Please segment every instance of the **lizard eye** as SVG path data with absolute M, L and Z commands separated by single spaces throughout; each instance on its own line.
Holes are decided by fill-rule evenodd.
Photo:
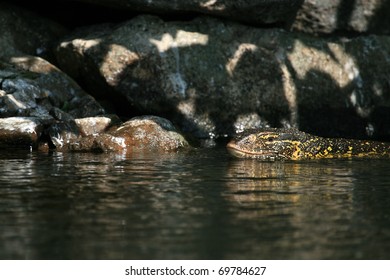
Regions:
M 272 142 L 275 140 L 276 140 L 276 138 L 271 136 L 272 137 L 268 137 L 267 140 L 267 141 Z

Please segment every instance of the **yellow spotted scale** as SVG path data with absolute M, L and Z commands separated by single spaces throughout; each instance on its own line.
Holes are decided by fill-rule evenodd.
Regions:
M 390 143 L 383 142 L 338 138 L 327 138 L 316 136 L 294 129 L 264 128 L 266 129 L 249 130 L 239 134 L 227 144 L 227 149 L 233 156 L 243 158 L 255 158 L 265 160 L 294 160 L 311 159 L 334 158 L 371 158 L 390 157 Z

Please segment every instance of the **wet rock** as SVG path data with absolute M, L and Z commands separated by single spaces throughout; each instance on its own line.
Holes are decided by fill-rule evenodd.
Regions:
M 99 135 L 103 134 L 109 130 L 114 128 L 120 121 L 118 117 L 114 115 L 108 115 L 106 116 L 92 117 L 75 119 L 71 118 L 64 121 L 57 121 L 49 125 L 45 131 L 45 135 L 47 135 L 51 147 L 57 150 L 67 151 L 70 145 L 76 143 L 74 146 L 74 150 L 78 150 L 82 151 L 87 150 L 94 150 L 100 148 L 97 146 L 91 146 L 93 141 L 89 144 L 88 136 L 94 136 L 89 139 L 93 139 Z M 82 138 L 85 143 L 78 144 L 81 140 Z
M 75 123 L 75 119 L 95 116 L 104 113 L 104 109 L 100 106 L 94 98 L 86 94 L 73 80 L 63 73 L 57 68 L 41 58 L 28 56 L 10 58 L 9 62 L 0 61 L 0 118 L 13 117 L 17 116 L 20 117 L 34 118 L 40 122 L 45 128 L 42 138 L 48 138 L 51 146 L 57 149 L 65 149 L 68 143 L 80 137 L 82 133 Z M 17 134 L 11 134 L 15 136 L 15 143 L 20 142 Z M 34 139 L 34 143 L 39 140 Z
M 116 9 L 127 10 L 131 12 L 136 11 L 151 13 L 158 13 L 164 15 L 176 15 L 192 13 L 200 13 L 223 17 L 259 25 L 259 24 L 282 23 L 292 19 L 303 0 L 202 0 L 182 1 L 160 0 L 147 1 L 141 0 L 120 0 L 116 1 L 104 0 L 93 1 L 89 0 L 81 0 L 79 1 L 108 6 Z
M 77 125 L 73 120 L 69 122 L 57 122 L 50 125 L 46 132 L 47 136 L 49 137 L 51 146 L 57 150 L 68 150 L 69 144 L 74 142 L 81 138 L 81 135 Z
M 132 152 L 131 146 L 129 150 L 125 143 L 125 139 L 122 137 L 116 137 L 112 135 L 108 134 L 102 134 L 93 136 L 91 135 L 83 138 L 77 141 L 73 141 L 69 146 L 69 150 L 75 152 L 105 152 L 128 153 Z
M 125 143 L 127 147 L 133 147 L 133 149 L 148 150 L 172 151 L 189 146 L 187 142 L 182 135 L 178 133 L 178 132 L 171 122 L 166 119 L 154 116 L 143 116 L 141 117 L 136 117 L 124 123 L 117 129 L 110 134 L 116 137 L 121 137 L 125 139 Z
M 56 120 L 66 122 L 70 122 L 75 120 L 73 116 L 66 112 L 56 107 L 52 107 L 50 111 L 49 112 L 52 117 Z
M 15 147 L 25 147 L 29 148 L 38 146 L 38 141 L 43 131 L 43 126 L 40 121 L 36 118 L 16 117 L 12 117 L 8 118 L 0 118 L 0 148 Z
M 322 1 L 324 0 L 305 0 L 304 3 L 298 13 L 293 25 L 293 29 L 315 34 L 322 33 L 328 34 L 337 32 L 340 33 L 352 32 L 378 34 L 390 34 L 390 22 L 387 17 L 390 12 L 390 2 L 385 0 L 358 0 L 354 1 L 332 0 Z
M 93 117 L 104 114 L 104 110 L 96 100 L 85 92 L 67 75 L 43 58 L 30 55 L 50 56 L 47 51 L 51 46 L 51 42 L 64 34 L 66 30 L 60 26 L 33 14 L 0 2 L 0 46 L 1 50 L 0 59 L 0 118 L 19 117 L 23 120 L 33 120 L 39 124 L 39 133 L 35 133 L 35 138 L 15 133 L 3 132 L 3 138 L 7 140 L 7 144 L 32 143 L 36 146 L 45 146 L 62 150 L 66 150 L 69 143 L 81 137 L 87 133 L 99 132 L 102 128 L 104 120 L 97 120 L 96 127 L 92 127 L 92 123 L 88 126 L 83 118 Z M 80 120 L 79 125 L 75 120 Z M 11 137 L 15 137 L 14 142 Z
M 77 119 L 74 120 L 76 124 L 80 131 L 81 135 L 86 136 L 95 135 L 100 134 L 108 130 L 114 123 L 118 123 L 119 121 L 116 116 L 109 117 L 103 116 L 99 117 L 93 117 Z
M 244 129 L 264 126 L 285 127 L 294 126 L 306 131 L 327 136 L 368 137 L 367 132 L 389 131 L 389 113 L 375 119 L 376 111 L 387 112 L 389 106 L 390 38 L 383 36 L 368 36 L 351 39 L 334 39 L 318 38 L 286 32 L 280 29 L 259 29 L 211 18 L 199 18 L 189 22 L 165 22 L 155 17 L 141 16 L 117 26 L 93 26 L 82 30 L 63 40 L 57 48 L 57 57 L 62 69 L 88 86 L 90 92 L 102 96 L 119 96 L 127 100 L 127 105 L 122 99 L 121 104 L 127 108 L 124 112 L 140 112 L 144 114 L 153 114 L 167 117 L 180 127 L 181 131 L 201 137 L 229 135 Z
M 170 121 L 156 116 L 144 116 L 134 118 L 124 123 L 119 127 L 111 132 L 93 136 L 88 136 L 73 142 L 68 146 L 71 151 L 85 152 L 92 151 L 113 152 L 117 152 L 130 154 L 136 152 L 171 152 L 190 147 L 188 143 L 185 139 L 176 129 Z
M 36 55 L 44 57 L 50 57 L 53 42 L 63 36 L 68 32 L 67 29 L 52 21 L 40 17 L 32 13 L 6 3 L 2 2 L 0 4 L 0 46 L 1 52 L 0 57 L 6 58 L 4 57 L 18 56 L 27 54 L 32 55 Z

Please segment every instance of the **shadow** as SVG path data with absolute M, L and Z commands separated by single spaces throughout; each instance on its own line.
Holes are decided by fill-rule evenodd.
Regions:
M 381 32 L 380 33 L 385 35 L 390 33 L 390 24 L 384 26 L 383 21 L 389 14 L 390 10 L 390 2 L 388 1 L 381 1 L 381 5 L 378 6 L 375 11 L 368 24 L 368 29 L 371 30 L 381 30 Z
M 233 161 L 216 170 L 208 157 L 183 171 L 185 159 L 176 158 L 161 161 L 140 159 L 125 163 L 103 155 L 98 160 L 80 155 L 67 154 L 72 159 L 61 159 L 49 169 L 49 175 L 37 167 L 38 177 L 26 167 L 25 171 L 33 174 L 37 184 L 49 182 L 44 193 L 38 189 L 32 202 L 29 192 L 22 192 L 18 207 L 22 208 L 24 219 L 30 221 L 30 209 L 50 209 L 43 213 L 33 212 L 32 238 L 26 241 L 37 252 L 32 258 L 110 258 L 114 259 L 145 258 L 183 258 L 179 246 L 185 250 L 184 258 L 240 258 L 244 250 L 248 258 L 259 259 L 272 255 L 277 259 L 296 257 L 307 258 L 332 258 L 327 239 L 349 238 L 352 229 L 343 227 L 344 222 L 361 215 L 341 210 L 361 206 L 351 196 L 351 190 L 357 185 L 349 168 L 333 166 L 316 162 L 308 164 L 261 163 L 254 161 Z M 303 130 L 326 136 L 346 136 L 368 138 L 367 127 L 371 122 L 375 133 L 389 131 L 389 109 L 378 104 L 388 99 L 389 89 L 386 74 L 380 75 L 376 68 L 367 67 L 364 46 L 361 52 L 349 49 L 350 45 L 337 41 L 344 49 L 346 56 L 341 59 L 332 48 L 332 42 L 315 40 L 302 35 L 292 35 L 273 30 L 259 30 L 253 33 L 229 27 L 224 22 L 212 21 L 210 27 L 183 22 L 179 29 L 166 24 L 162 33 L 156 34 L 150 32 L 147 22 L 139 22 L 134 33 L 141 44 L 137 46 L 113 41 L 110 33 L 106 42 L 96 41 L 99 37 L 92 34 L 87 40 L 93 44 L 85 53 L 86 63 L 97 66 L 94 73 L 83 67 L 74 70 L 75 77 L 96 75 L 86 87 L 102 99 L 111 99 L 114 94 L 126 92 L 126 97 L 115 101 L 122 115 L 126 117 L 157 112 L 199 137 L 232 134 L 238 130 L 236 124 L 242 115 L 255 116 L 254 126 L 296 126 Z M 347 67 L 352 77 L 342 84 L 326 66 L 319 67 L 325 61 L 341 70 Z M 111 65 L 105 62 L 116 57 L 118 48 L 130 55 L 121 57 Z M 187 34 L 197 34 L 199 42 L 188 44 L 184 39 Z M 107 66 L 115 68 L 110 79 L 103 79 L 101 72 L 108 71 Z M 318 251 L 308 257 L 304 249 L 314 245 Z M 379 52 L 371 52 L 373 64 L 384 55 Z M 68 182 L 69 186 L 53 187 L 52 175 L 56 182 Z M 306 62 L 314 57 L 314 51 L 321 56 L 320 61 Z M 296 53 L 296 44 L 304 47 L 305 53 Z M 378 199 L 373 191 L 367 206 Z M 330 223 L 343 232 L 328 231 Z M 119 179 L 105 175 L 119 175 L 122 185 L 118 186 Z M 225 48 L 220 48 L 220 42 L 232 44 Z M 23 252 L 24 246 L 20 241 L 17 248 Z M 332 106 L 336 102 L 343 105 L 338 109 Z M 304 67 L 294 64 L 300 58 Z M 189 187 L 184 183 L 191 180 L 195 183 Z M 321 228 L 317 226 L 319 221 L 325 221 Z M 196 68 L 195 72 L 186 71 L 192 67 Z M 153 60 L 147 56 L 148 52 L 153 54 Z M 324 95 L 336 91 L 337 95 Z M 76 176 L 71 181 L 67 175 Z M 126 185 L 130 177 L 133 183 Z M 286 238 L 290 232 L 293 238 Z M 174 176 L 169 175 L 174 170 Z
M 356 3 L 356 0 L 342 0 L 339 4 L 337 11 L 336 17 L 337 21 L 336 25 L 338 30 L 347 29 L 348 29 L 348 26 L 353 14 Z
M 231 136 L 242 128 L 275 127 L 294 127 L 324 136 L 381 139 L 385 137 L 382 129 L 389 130 L 381 117 L 388 119 L 386 110 L 378 109 L 387 99 L 388 85 L 386 74 L 379 74 L 375 61 L 386 59 L 385 53 L 372 51 L 381 45 L 375 38 L 330 39 L 314 38 L 300 34 L 288 33 L 275 29 L 246 29 L 231 22 L 198 17 L 190 22 L 173 23 L 160 21 L 152 17 L 134 18 L 132 27 L 126 27 L 126 23 L 103 28 L 102 34 L 90 34 L 82 38 L 92 44 L 84 54 L 85 62 L 92 71 L 80 68 L 71 70 L 98 99 L 113 100 L 117 111 L 124 119 L 142 114 L 157 114 L 171 120 L 187 133 L 200 138 Z M 336 17 L 338 26 L 343 27 L 351 18 L 357 1 L 341 1 Z M 128 32 L 127 36 L 135 38 L 133 44 L 113 40 L 111 33 L 122 29 Z M 151 28 L 155 23 L 163 27 L 157 32 Z M 115 54 L 122 52 L 125 58 L 122 62 Z M 308 59 L 314 59 L 316 65 L 311 65 Z M 194 41 L 190 42 L 188 38 L 195 34 Z M 373 25 L 378 15 L 372 15 Z M 347 77 L 339 78 L 337 71 Z M 308 54 L 296 54 L 303 51 Z M 106 80 L 101 73 L 106 73 Z M 82 79 L 86 76 L 95 78 Z
M 220 28 L 229 33 L 228 37 L 234 37 L 236 29 L 230 29 L 223 23 L 213 20 L 210 24 L 214 23 L 221 26 L 215 27 L 202 26 L 203 18 L 194 24 L 182 24 L 180 30 L 176 30 L 174 26 L 162 22 L 167 27 L 162 34 L 152 35 L 147 29 L 147 23 L 141 21 L 132 32 L 141 46 L 120 45 L 116 42 L 114 47 L 110 42 L 98 42 L 87 50 L 85 55 L 86 63 L 91 59 L 94 65 L 100 65 L 100 71 L 105 71 L 106 60 L 115 59 L 110 55 L 117 50 L 123 49 L 131 54 L 125 65 L 115 64 L 110 67 L 116 68 L 119 74 L 112 77 L 109 83 L 104 79 L 94 80 L 87 88 L 102 98 L 111 98 L 113 92 L 119 92 L 125 96 L 130 106 L 119 112 L 125 117 L 131 117 L 140 113 L 151 114 L 156 112 L 178 124 L 187 132 L 201 138 L 220 135 L 232 135 L 237 129 L 234 124 L 242 116 L 247 117 L 257 126 L 271 125 L 276 126 L 283 120 L 289 118 L 288 105 L 284 100 L 283 89 L 279 84 L 282 78 L 278 63 L 272 58 L 274 54 L 272 50 L 259 48 L 255 45 L 255 39 L 248 38 L 249 42 L 236 40 L 232 49 L 220 50 L 220 42 L 208 34 L 208 28 Z M 270 96 L 275 100 L 281 100 L 279 107 L 269 108 L 266 99 Z M 184 40 L 192 34 L 197 34 L 197 42 L 189 43 Z M 246 69 L 252 63 L 264 64 L 264 67 Z M 262 77 L 262 81 L 255 82 L 250 78 L 254 75 Z M 80 77 L 87 74 L 76 69 L 74 73 Z M 153 53 L 152 58 L 142 55 L 143 52 Z M 267 79 L 273 80 L 272 85 L 267 87 Z M 84 39 L 92 42 L 95 38 L 89 37 Z M 213 67 L 211 72 L 204 71 Z M 95 77 L 102 77 L 95 72 Z M 95 61 L 99 55 L 101 60 Z M 106 54 L 103 58 L 101 54 Z

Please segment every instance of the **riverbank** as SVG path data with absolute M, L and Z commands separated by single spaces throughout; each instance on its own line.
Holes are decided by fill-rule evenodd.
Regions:
M 0 147 L 20 145 L 27 148 L 64 149 L 55 139 L 68 138 L 74 144 L 86 135 L 77 123 L 80 118 L 114 119 L 113 127 L 134 117 L 152 115 L 168 119 L 184 137 L 198 139 L 212 139 L 231 136 L 246 129 L 265 127 L 296 127 L 304 131 L 323 136 L 383 140 L 390 140 L 390 25 L 382 13 L 390 8 L 383 0 L 359 1 L 350 6 L 341 1 L 274 1 L 193 1 L 189 4 L 162 0 L 150 2 L 130 0 L 117 2 L 101 1 L 97 3 L 60 1 L 60 7 L 48 4 L 46 11 L 38 4 L 0 4 L 1 22 L 0 89 Z M 29 123 L 22 135 L 15 133 L 15 129 L 21 122 Z M 106 127 L 94 134 L 104 133 L 112 127 Z

